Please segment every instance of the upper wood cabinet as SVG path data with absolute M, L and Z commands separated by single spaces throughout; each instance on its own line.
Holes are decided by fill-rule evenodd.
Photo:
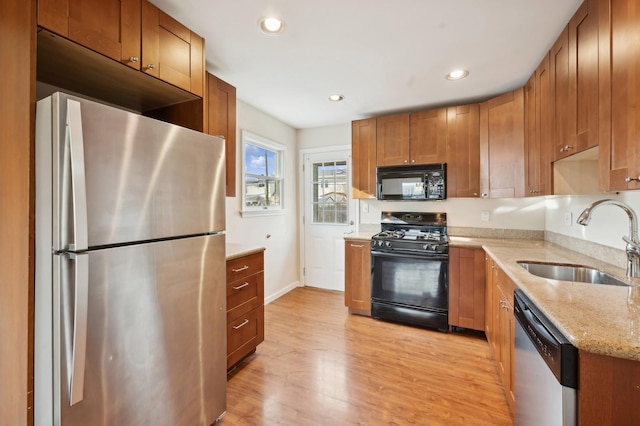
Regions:
M 410 163 L 410 151 L 409 147 L 410 135 L 410 114 L 397 114 L 379 117 L 376 118 L 377 128 L 377 166 L 383 166 L 402 165 Z
M 352 122 L 352 194 L 353 198 L 376 198 L 376 143 L 377 139 L 376 135 L 377 131 L 376 118 L 357 120 Z
M 142 0 L 142 49 L 141 70 L 146 73 L 199 96 L 203 96 L 204 90 L 205 67 L 204 54 L 204 39 L 199 36 L 146 0 Z
M 141 44 L 141 0 L 38 0 L 38 25 L 108 57 L 125 64 L 135 69 L 140 69 Z
M 448 198 L 457 197 L 480 197 L 480 158 L 479 117 L 479 104 L 459 106 L 447 108 L 447 130 L 446 134 L 447 146 L 446 152 L 447 172 L 447 194 Z
M 569 123 L 570 109 L 569 101 L 570 97 L 569 64 L 569 48 L 568 27 L 566 27 L 554 44 L 549 53 L 550 59 L 550 66 L 552 86 L 553 118 L 553 138 L 555 145 L 553 156 L 554 160 L 570 154 L 573 141 L 571 140 Z
M 451 247 L 449 262 L 449 325 L 484 331 L 485 327 L 485 257 L 484 250 L 478 249 Z
M 480 104 L 480 171 L 482 196 L 487 196 L 491 198 L 516 197 L 524 197 L 524 175 L 525 171 L 524 162 L 524 100 L 523 89 L 520 88 Z
M 418 164 L 441 163 L 446 161 L 446 139 L 447 117 L 445 108 L 427 110 L 414 113 L 396 114 L 377 118 L 377 166 L 383 166 Z
M 442 163 L 446 161 L 447 113 L 446 108 L 441 108 L 412 113 L 410 115 L 410 141 L 409 145 L 410 163 L 421 164 L 438 163 Z
M 547 54 L 524 87 L 524 102 L 525 108 L 524 115 L 525 137 L 524 141 L 525 145 L 524 153 L 525 157 L 525 196 L 532 196 L 547 195 L 552 193 L 552 151 L 554 147 L 552 133 L 553 114 L 551 98 L 551 84 L 549 68 L 549 56 Z
M 236 142 L 237 138 L 236 125 L 236 88 L 211 74 L 207 73 L 207 92 L 206 96 L 207 108 L 207 133 L 216 136 L 221 136 L 225 138 L 226 165 L 226 196 L 234 197 L 236 194 Z
M 640 189 L 640 108 L 637 103 L 640 98 L 640 81 L 637 76 L 640 69 L 640 45 L 637 41 L 640 37 L 640 11 L 636 0 L 600 0 L 599 5 L 600 18 L 599 22 L 600 60 L 599 72 L 600 82 L 600 113 L 599 122 L 600 150 L 600 185 L 602 190 L 614 190 Z

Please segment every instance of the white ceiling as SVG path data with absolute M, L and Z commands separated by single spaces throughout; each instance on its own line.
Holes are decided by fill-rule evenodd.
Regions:
M 205 38 L 207 70 L 235 86 L 239 99 L 298 129 L 348 123 L 353 120 L 382 114 L 485 99 L 523 85 L 580 4 L 579 0 L 151 0 L 160 8 Z M 285 32 L 278 36 L 266 36 L 259 31 L 258 21 L 261 17 L 274 14 L 286 21 Z M 444 76 L 455 67 L 470 70 L 470 75 L 462 81 L 447 81 Z M 326 97 L 334 93 L 344 94 L 345 100 L 339 103 L 329 102 Z

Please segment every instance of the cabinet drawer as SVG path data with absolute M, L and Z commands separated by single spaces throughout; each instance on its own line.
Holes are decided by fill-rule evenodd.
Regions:
M 264 323 L 263 321 L 264 309 L 263 305 L 239 317 L 235 320 L 228 323 L 227 330 L 227 367 L 228 369 L 254 350 L 264 339 Z
M 239 258 L 227 261 L 226 270 L 227 282 L 234 282 L 236 281 L 254 274 L 264 269 L 263 253 L 257 253 L 248 256 L 244 256 Z
M 227 321 L 230 321 L 263 304 L 263 271 L 258 273 L 233 282 L 227 283 Z

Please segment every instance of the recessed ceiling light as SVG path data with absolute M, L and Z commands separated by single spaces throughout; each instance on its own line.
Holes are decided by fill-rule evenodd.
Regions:
M 458 80 L 466 77 L 469 73 L 468 71 L 464 70 L 454 70 L 447 74 L 446 78 L 449 80 Z
M 281 19 L 274 17 L 266 17 L 259 20 L 259 26 L 263 33 L 270 35 L 280 34 L 284 31 L 285 23 Z
M 337 102 L 344 100 L 344 95 L 338 94 L 333 94 L 328 97 L 328 98 L 330 101 Z

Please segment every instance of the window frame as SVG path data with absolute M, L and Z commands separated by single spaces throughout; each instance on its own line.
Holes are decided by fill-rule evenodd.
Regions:
M 242 217 L 274 215 L 284 214 L 285 197 L 284 196 L 285 174 L 285 157 L 286 147 L 280 143 L 242 129 L 241 135 L 242 139 L 242 207 L 240 212 Z M 247 206 L 247 176 L 262 178 L 267 182 L 271 181 L 278 182 L 279 186 L 280 201 L 279 205 L 271 206 Z M 247 153 L 247 145 L 255 146 L 275 153 L 276 161 L 275 176 L 271 177 L 267 176 L 259 176 L 252 173 L 248 173 L 246 169 Z

